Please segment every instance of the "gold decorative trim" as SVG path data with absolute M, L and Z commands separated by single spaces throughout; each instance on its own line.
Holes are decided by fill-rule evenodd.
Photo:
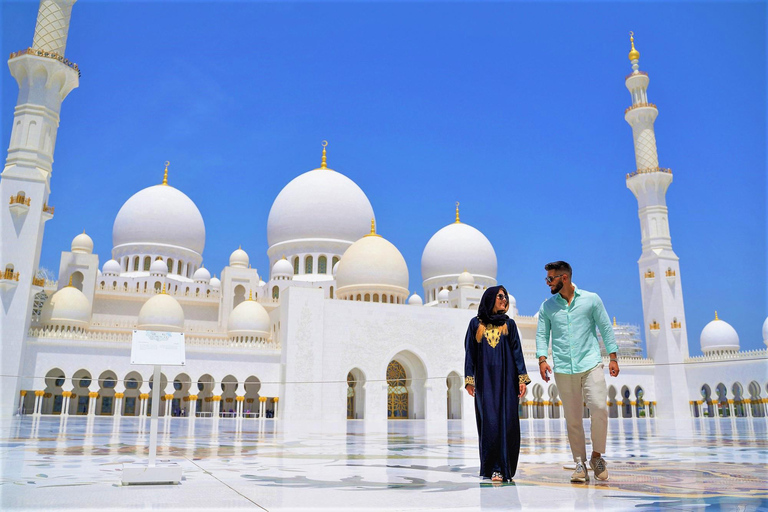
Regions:
M 465 377 L 465 388 L 468 384 L 469 385 L 475 386 L 475 380 L 474 376 L 469 376 Z
M 523 375 L 519 375 L 519 383 L 521 383 L 526 384 L 526 385 L 531 383 L 531 380 L 527 374 L 521 374 Z

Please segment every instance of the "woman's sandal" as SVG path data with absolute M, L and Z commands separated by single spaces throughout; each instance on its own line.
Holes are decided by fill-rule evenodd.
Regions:
M 501 482 L 503 481 L 503 477 L 501 473 L 499 472 L 493 472 L 492 476 L 491 478 L 492 482 Z

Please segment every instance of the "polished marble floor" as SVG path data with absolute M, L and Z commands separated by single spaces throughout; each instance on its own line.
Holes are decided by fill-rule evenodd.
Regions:
M 477 437 L 463 432 L 461 422 L 394 421 L 374 427 L 358 420 L 335 425 L 290 425 L 276 420 L 257 420 L 172 418 L 159 420 L 158 458 L 179 463 L 183 470 L 183 482 L 170 486 L 121 486 L 122 463 L 147 461 L 150 421 L 142 418 L 25 417 L 0 420 L 0 510 L 111 510 L 134 509 L 173 510 L 489 510 L 698 510 L 768 511 L 768 419 L 731 418 L 686 420 L 675 425 L 648 419 L 612 419 L 609 428 L 608 455 L 610 481 L 571 485 L 565 465 L 570 459 L 562 420 L 523 420 L 521 458 L 514 482 L 496 486 L 478 478 Z

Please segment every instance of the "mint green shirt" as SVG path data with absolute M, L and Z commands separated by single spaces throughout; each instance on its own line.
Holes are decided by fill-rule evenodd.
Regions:
M 536 342 L 536 352 L 537 358 L 548 355 L 548 347 L 551 333 L 553 364 L 553 371 L 557 373 L 572 374 L 580 373 L 590 370 L 602 362 L 598 339 L 596 333 L 596 326 L 600 331 L 608 354 L 618 351 L 612 326 L 602 301 L 597 294 L 576 288 L 570 306 L 559 293 L 544 301 L 539 309 Z

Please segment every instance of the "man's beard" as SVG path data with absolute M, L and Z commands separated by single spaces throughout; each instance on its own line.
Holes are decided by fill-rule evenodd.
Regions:
M 553 295 L 557 293 L 562 289 L 563 285 L 563 283 L 561 282 L 557 284 L 557 285 L 553 290 L 551 287 L 551 294 L 553 294 Z

